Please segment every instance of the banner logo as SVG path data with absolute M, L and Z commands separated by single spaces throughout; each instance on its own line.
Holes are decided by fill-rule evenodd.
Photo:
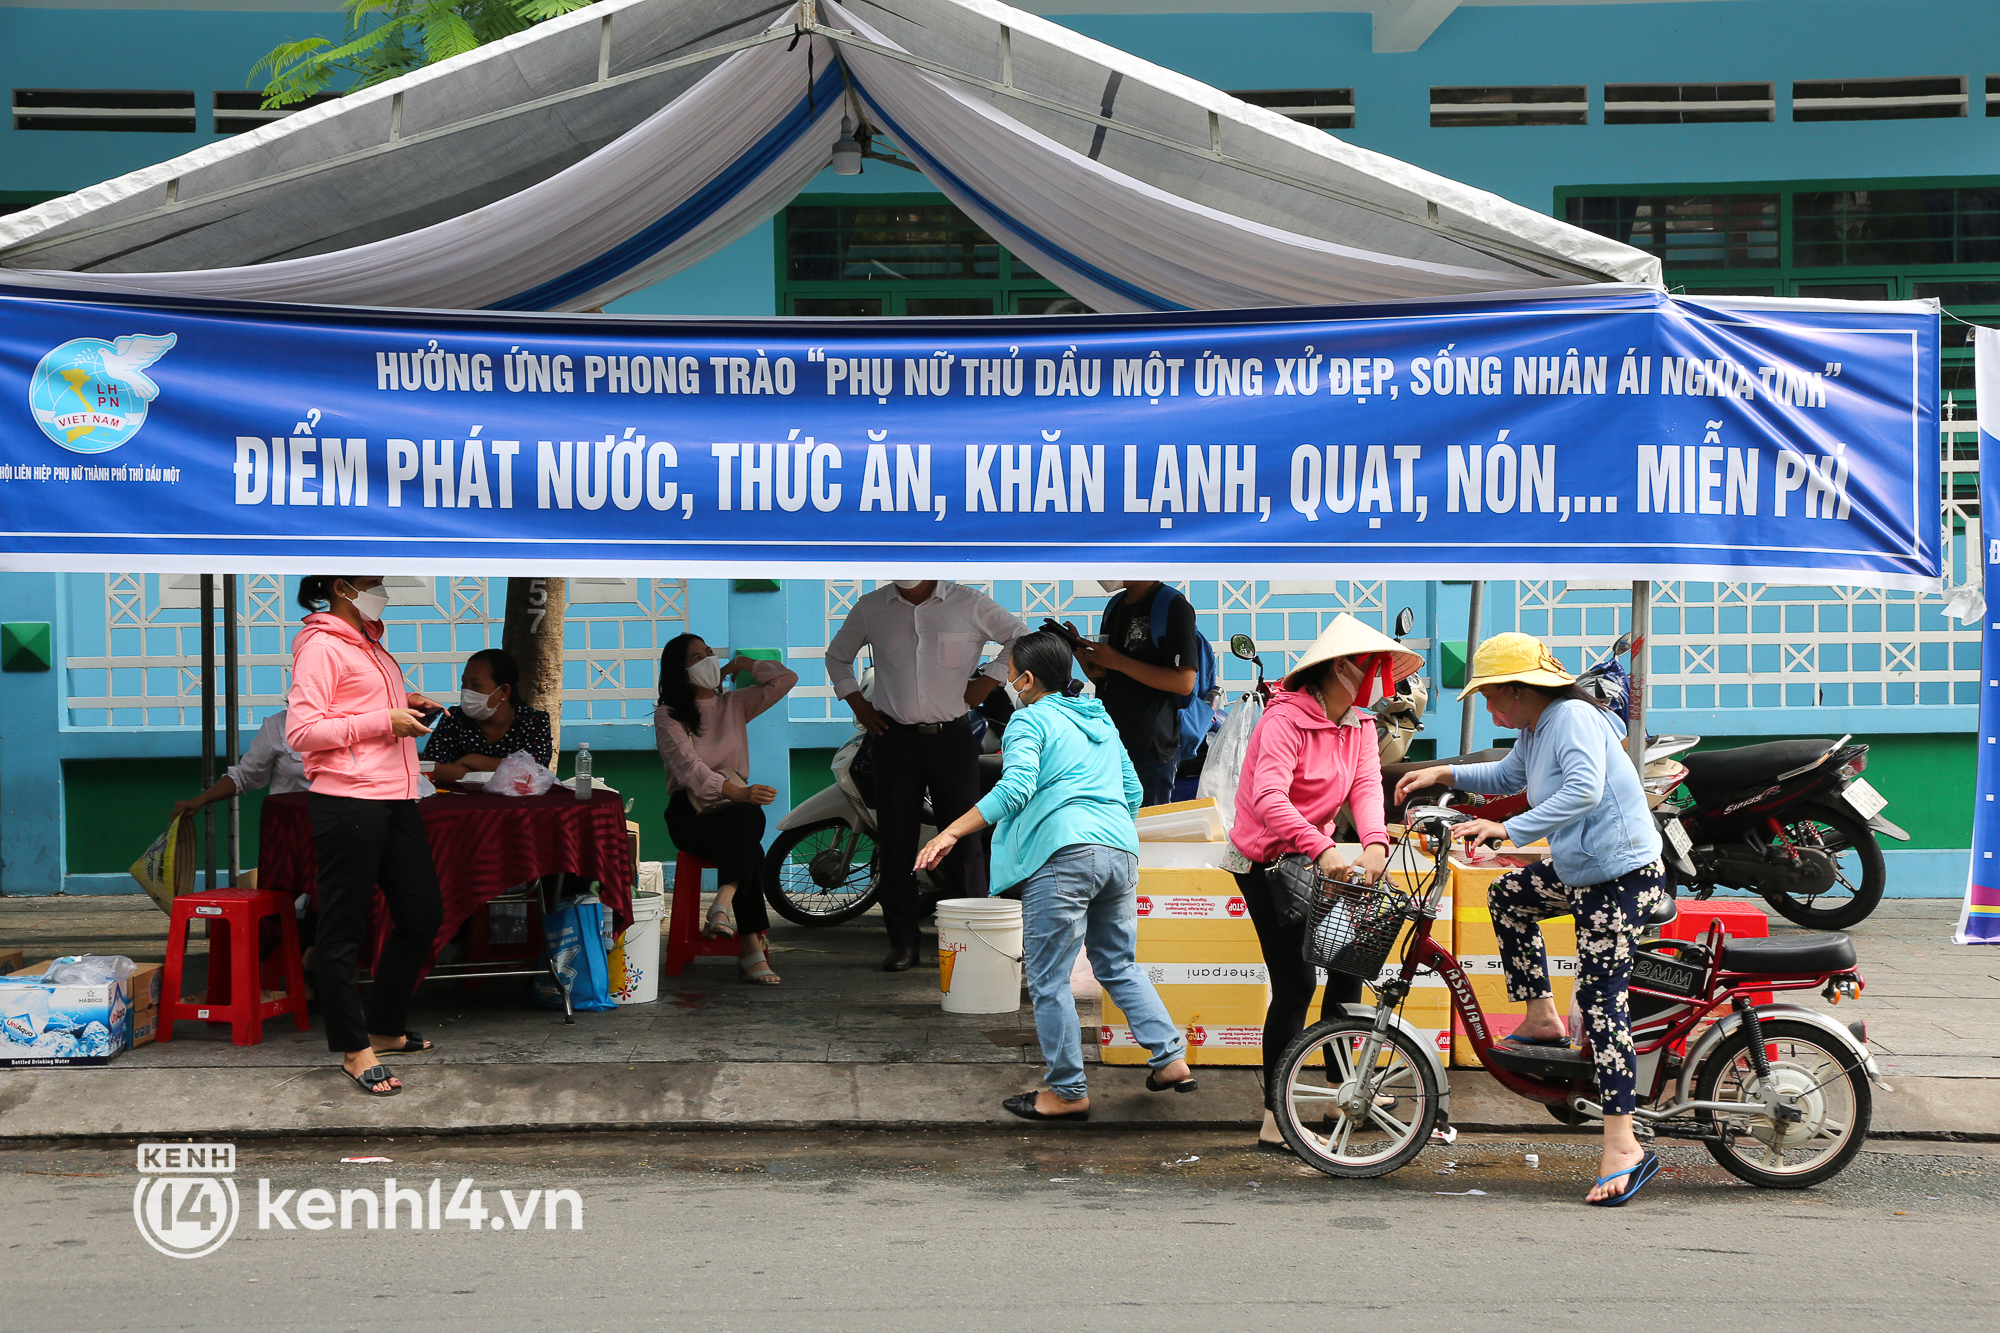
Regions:
M 140 1144 L 137 1149 L 137 1168 L 142 1178 L 134 1192 L 133 1215 L 142 1237 L 156 1250 L 173 1258 L 192 1259 L 210 1255 L 229 1239 L 239 1218 L 239 1203 L 233 1175 L 236 1163 L 234 1144 Z
M 150 403 L 159 395 L 159 387 L 144 371 L 175 345 L 177 334 L 126 335 L 109 342 L 93 338 L 72 339 L 51 350 L 39 363 L 30 382 L 30 409 L 44 433 L 63 449 L 92 455 L 113 450 L 130 440 L 146 422 Z

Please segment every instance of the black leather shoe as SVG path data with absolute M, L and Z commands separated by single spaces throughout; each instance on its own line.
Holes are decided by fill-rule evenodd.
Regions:
M 918 949 L 912 946 L 893 947 L 882 965 L 883 972 L 902 972 L 910 970 L 918 964 Z

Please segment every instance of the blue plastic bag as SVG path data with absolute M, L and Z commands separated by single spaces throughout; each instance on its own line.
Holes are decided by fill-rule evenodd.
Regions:
M 581 1012 L 605 1011 L 617 1007 L 610 993 L 608 919 L 600 900 L 587 896 L 567 903 L 545 914 L 543 920 L 549 954 L 568 992 L 571 1009 Z M 560 997 L 554 997 L 554 1007 L 560 1007 Z

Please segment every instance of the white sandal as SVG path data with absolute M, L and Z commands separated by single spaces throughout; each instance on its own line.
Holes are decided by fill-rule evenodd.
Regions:
M 767 954 L 761 951 L 754 955 L 754 961 L 746 966 L 740 954 L 738 961 L 740 979 L 747 984 L 769 986 L 781 985 L 781 978 L 770 968 Z
M 738 933 L 732 911 L 729 907 L 719 905 L 711 908 L 707 914 L 701 933 L 705 938 L 735 938 Z

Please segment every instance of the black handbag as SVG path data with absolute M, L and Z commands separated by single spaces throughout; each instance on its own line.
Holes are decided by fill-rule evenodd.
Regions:
M 1276 912 L 1282 924 L 1288 928 L 1300 926 L 1307 921 L 1313 901 L 1319 896 L 1320 875 L 1314 861 L 1302 854 L 1288 853 L 1281 856 L 1263 871 L 1270 890 Z

